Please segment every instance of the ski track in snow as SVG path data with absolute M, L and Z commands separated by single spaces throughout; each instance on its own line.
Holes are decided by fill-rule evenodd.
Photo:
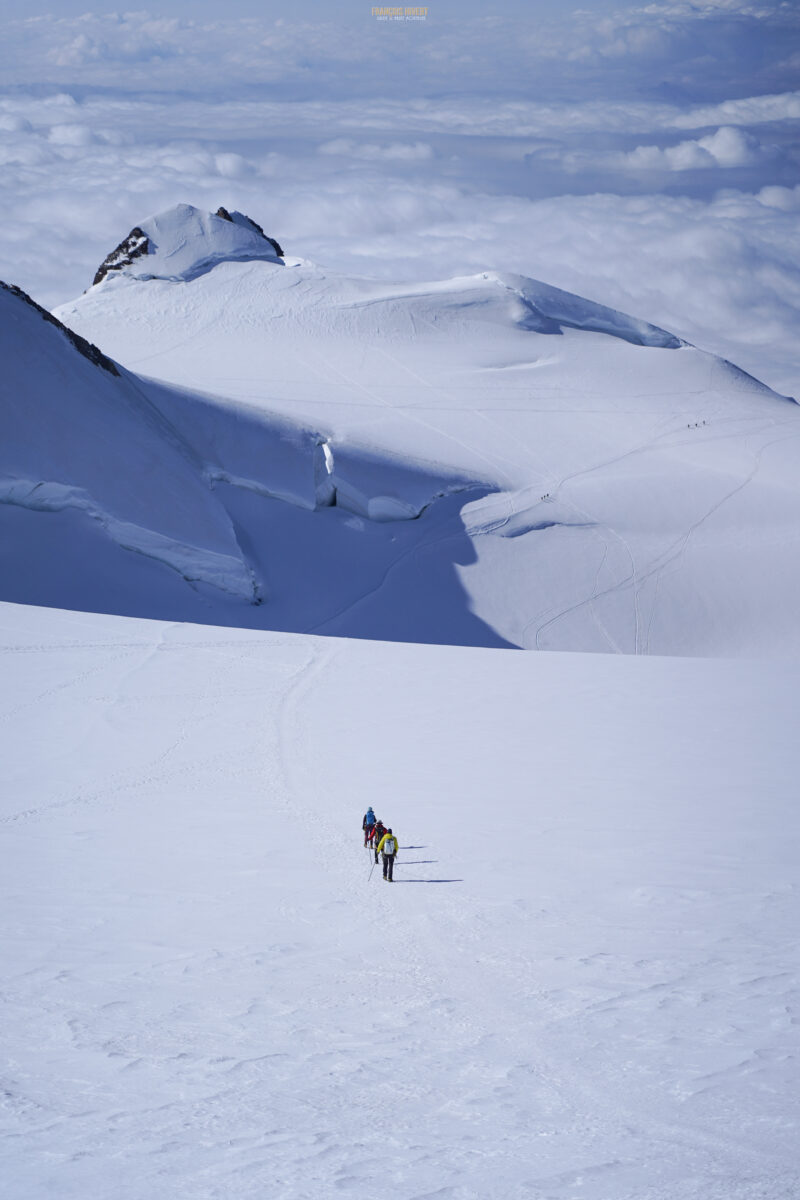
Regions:
M 6 704 L 2 751 L 18 802 L 3 829 L 5 968 L 0 986 L 5 1065 L 0 1093 L 3 1170 L 14 1198 L 119 1196 L 124 1200 L 371 1197 L 388 1188 L 399 1198 L 590 1200 L 784 1200 L 796 1190 L 793 1070 L 798 997 L 791 875 L 797 836 L 787 823 L 798 763 L 776 758 L 796 681 L 793 667 L 453 651 L 130 622 L 8 607 L 28 641 L 5 622 L 4 684 L 11 701 L 32 662 L 40 663 L 25 705 Z M 385 885 L 360 842 L 360 815 L 369 801 L 401 837 L 395 884 Z M 32 717 L 49 753 L 30 756 Z M 745 798 L 751 778 L 762 807 Z M 524 828 L 524 852 L 510 830 Z
M 762 1022 L 789 1034 L 796 979 L 765 945 L 741 955 L 674 941 L 673 912 L 713 903 L 711 894 L 681 887 L 669 901 L 658 886 L 632 894 L 626 920 L 646 919 L 626 954 L 613 931 L 566 904 L 549 872 L 531 890 L 522 876 L 488 892 L 474 874 L 490 864 L 452 854 L 452 828 L 471 832 L 469 804 L 450 827 L 410 799 L 407 770 L 438 770 L 413 732 L 396 731 L 406 759 L 394 787 L 395 759 L 356 736 L 380 672 L 402 696 L 405 659 L 389 648 L 365 647 L 367 655 L 389 656 L 362 699 L 353 690 L 353 643 L 304 638 L 234 638 L 156 624 L 148 638 L 124 646 L 91 638 L 86 671 L 74 672 L 75 638 L 50 687 L 36 692 L 36 724 L 62 713 L 82 741 L 51 730 L 58 773 L 93 775 L 98 781 L 90 806 L 40 806 L 30 834 L 6 827 L 28 868 L 7 878 L 5 912 L 24 920 L 1 991 L 8 1050 L 0 1109 L 7 1169 L 18 1197 L 118 1195 L 127 1200 L 278 1195 L 291 1200 L 350 1194 L 366 1200 L 387 1186 L 400 1198 L 559 1198 L 687 1200 L 702 1179 L 703 1196 L 779 1200 L 790 1171 L 757 1122 L 747 1134 L 737 1105 L 755 1086 L 766 1104 L 790 1063 Z M 396 883 L 384 884 L 361 845 L 356 822 L 368 798 L 402 836 Z M 377 754 L 389 777 L 365 795 L 347 785 L 351 750 L 320 734 L 338 697 L 338 723 L 368 759 Z M 636 946 L 652 919 L 670 944 L 637 958 Z M 48 878 L 40 858 L 54 838 L 71 847 Z M 486 750 L 496 773 L 507 754 L 485 727 Z M 455 800 L 467 780 L 450 761 Z M 456 659 L 439 659 L 440 687 Z M 485 668 L 507 656 L 477 651 Z M 778 896 L 763 891 L 758 898 L 768 913 Z M 20 706 L 10 721 L 29 722 L 31 709 Z M 469 695 L 459 684 L 440 699 Z
M 689 542 L 700 527 L 704 524 L 725 504 L 751 484 L 757 476 L 764 453 L 772 446 L 783 444 L 788 440 L 798 439 L 799 434 L 784 434 L 780 438 L 776 438 L 761 445 L 755 453 L 751 472 L 733 488 L 724 495 L 692 525 L 688 528 L 679 541 L 667 550 L 656 562 L 651 564 L 647 571 L 642 577 L 643 582 L 655 574 L 656 580 L 656 589 L 652 603 L 645 642 L 644 652 L 649 653 L 650 634 L 655 614 L 658 588 L 662 577 L 667 570 L 677 571 L 685 555 Z
M 386 585 L 393 573 L 404 565 L 409 558 L 414 559 L 423 552 L 450 541 L 461 541 L 463 536 L 460 530 L 454 533 L 449 528 L 446 531 L 435 536 L 429 536 L 420 542 L 413 544 L 405 551 L 399 554 L 385 569 L 375 584 L 323 620 L 307 628 L 304 632 L 311 634 L 327 632 L 344 616 L 353 612 L 379 594 Z
M 622 652 L 603 625 L 597 619 L 595 604 L 598 599 L 631 587 L 633 602 L 633 641 L 629 652 L 649 654 L 650 636 L 655 613 L 658 583 L 664 570 L 681 558 L 693 534 L 724 504 L 755 479 L 762 454 L 769 446 L 783 443 L 800 435 L 786 434 L 761 446 L 756 454 L 752 471 L 720 498 L 655 559 L 642 568 L 637 568 L 637 557 L 627 539 L 617 530 L 606 524 L 601 527 L 625 549 L 631 571 L 604 591 L 598 591 L 597 583 L 605 558 L 595 577 L 594 587 L 590 595 L 565 608 L 558 611 L 541 623 L 541 614 L 533 615 L 523 627 L 521 642 L 527 647 L 527 633 L 533 625 L 537 625 L 534 645 L 537 650 L 545 648 L 540 639 L 543 633 L 564 618 L 588 606 L 606 639 L 618 652 Z M 646 454 L 667 437 L 674 439 L 675 431 L 673 420 L 671 428 L 616 458 L 588 467 L 563 478 L 552 486 L 552 500 L 560 497 L 569 482 L 595 474 L 630 457 Z M 656 590 L 643 638 L 639 596 L 643 586 L 652 575 L 656 575 Z M 496 533 L 514 516 L 524 509 L 523 497 L 529 495 L 533 489 L 529 488 L 513 496 L 506 515 L 482 533 Z M 571 499 L 567 499 L 570 508 L 592 524 L 595 519 L 590 511 L 580 507 Z M 722 440 L 728 436 L 739 437 L 738 433 L 712 435 L 713 440 Z M 762 429 L 773 429 L 778 422 L 769 419 Z

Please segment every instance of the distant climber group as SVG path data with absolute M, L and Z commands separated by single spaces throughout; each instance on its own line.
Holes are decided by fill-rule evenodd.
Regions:
M 373 809 L 369 807 L 362 820 L 362 826 L 364 837 L 364 846 L 373 851 L 375 864 L 379 863 L 379 855 L 382 859 L 383 867 L 383 879 L 389 882 L 393 882 L 393 867 L 399 846 L 391 828 L 385 826 L 381 820 L 376 819 Z

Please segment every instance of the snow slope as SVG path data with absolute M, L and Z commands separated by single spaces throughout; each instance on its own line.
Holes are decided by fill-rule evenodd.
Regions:
M 2 286 L 0 290 L 0 354 L 4 365 L 3 402 L 0 406 L 0 518 L 6 587 L 20 586 L 30 574 L 35 596 L 46 597 L 47 576 L 62 577 L 90 607 L 102 607 L 115 585 L 107 576 L 118 571 L 117 587 L 131 586 L 142 572 L 130 567 L 131 560 L 145 560 L 144 578 L 154 562 L 162 578 L 192 579 L 196 585 L 227 594 L 242 604 L 253 600 L 256 585 L 237 544 L 230 518 L 203 482 L 195 455 L 132 377 L 108 360 L 98 361 L 70 342 L 65 332 L 24 295 Z
M 5 599 L 99 611 L 241 625 L 305 628 L 333 618 L 379 588 L 383 577 L 422 545 L 447 537 L 447 545 L 410 598 L 402 580 L 376 600 L 367 619 L 356 614 L 354 632 L 423 641 L 452 641 L 496 645 L 505 643 L 470 612 L 451 563 L 466 542 L 459 514 L 461 493 L 483 494 L 463 477 L 443 470 L 436 474 L 394 457 L 332 446 L 313 428 L 239 405 L 220 406 L 184 390 L 146 384 L 103 357 L 96 348 L 70 343 L 66 330 L 21 293 L 0 287 L 0 353 L 6 366 L 0 410 L 0 585 Z
M 208 262 L 207 246 L 174 277 L 142 279 L 138 267 L 123 268 L 57 312 L 62 320 L 151 381 L 147 395 L 188 437 L 197 420 L 176 415 L 175 387 L 207 395 L 207 411 L 240 410 L 303 427 L 341 471 L 338 500 L 361 524 L 316 512 L 311 522 L 259 500 L 249 472 L 229 470 L 223 494 L 265 603 L 255 619 L 264 627 L 375 637 L 633 653 L 796 656 L 800 645 L 794 609 L 800 527 L 800 409 L 732 366 L 644 322 L 523 277 L 495 273 L 412 286 L 345 278 L 298 259 Z M 418 528 L 377 532 L 366 516 L 408 516 L 423 510 Z M 180 247 L 184 205 L 170 218 L 174 244 Z M 389 465 L 410 473 L 387 484 Z M 427 502 L 443 492 L 451 498 L 427 510 Z M 232 620 L 222 610 L 197 619 Z M 310 577 L 297 563 L 315 563 Z
M 796 787 L 800 758 L 793 720 L 799 681 L 796 664 L 545 654 L 371 643 L 157 623 L 1 605 L 0 728 L 3 939 L 0 1032 L 4 1044 L 0 1121 L 3 1193 L 18 1200 L 236 1200 L 394 1197 L 403 1200 L 783 1200 L 798 1195 Z M 373 873 L 358 832 L 368 802 L 395 827 L 403 849 L 392 889 Z
M 13 1200 L 326 1200 L 340 1195 L 411 1200 L 786 1200 L 797 1195 L 797 740 L 795 736 L 799 410 L 732 367 L 649 325 L 527 279 L 491 274 L 412 287 L 344 279 L 270 250 L 247 254 L 248 225 L 183 207 L 145 222 L 107 276 L 61 316 L 125 367 L 62 328 L 23 296 L 0 287 L 0 354 L 6 367 L 0 428 L 2 595 L 26 604 L 0 603 L 1 1040 L 0 1177 Z M 396 883 L 385 885 L 359 840 L 360 815 L 370 802 L 400 836 Z M 741 655 L 738 660 L 573 654 L 497 655 L 487 646 Z M 171 622 L 39 608 L 41 601 Z M 277 631 L 347 632 L 354 640 Z

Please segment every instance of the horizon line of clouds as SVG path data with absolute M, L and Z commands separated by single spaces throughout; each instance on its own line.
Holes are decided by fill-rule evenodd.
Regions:
M 168 105 L 145 96 L 75 98 L 68 90 L 41 97 L 29 92 L 0 96 L 0 110 L 11 116 L 16 110 L 30 126 L 76 123 L 76 117 L 85 112 L 88 121 L 119 120 L 128 112 L 140 114 L 150 106 L 168 125 L 179 126 L 187 109 L 194 124 L 202 111 L 211 131 L 233 131 L 250 127 L 322 128 L 377 130 L 518 138 L 570 133 L 636 133 L 701 130 L 724 126 L 788 125 L 800 121 L 800 89 L 788 92 L 747 96 L 717 104 L 685 107 L 646 100 L 543 103 L 513 100 L 498 101 L 488 113 L 484 96 L 430 99 L 410 96 L 404 101 L 375 97 L 366 108 L 364 100 L 252 100 L 178 99 Z
M 316 92 L 366 94 L 374 84 L 379 90 L 407 90 L 413 77 L 430 89 L 490 86 L 500 91 L 551 89 L 558 83 L 598 94 L 608 90 L 639 92 L 667 87 L 687 95 L 722 88 L 728 97 L 748 78 L 761 93 L 787 90 L 796 81 L 800 36 L 800 20 L 790 4 L 744 4 L 735 0 L 729 3 L 633 5 L 604 13 L 567 9 L 560 15 L 480 14 L 393 27 L 371 20 L 366 5 L 363 19 L 307 20 L 253 18 L 202 20 L 140 12 L 21 18 L 4 23 L 0 61 L 9 82 L 46 81 L 112 87 L 179 88 L 197 85 L 197 70 L 203 67 L 205 82 L 313 88 Z

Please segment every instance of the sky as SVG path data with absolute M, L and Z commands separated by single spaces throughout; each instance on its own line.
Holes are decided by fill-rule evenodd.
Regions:
M 368 4 L 171 2 L 130 13 L 88 1 L 12 5 L 0 0 L 0 275 L 49 306 L 68 300 L 88 286 L 101 259 L 143 218 L 178 202 L 245 210 L 291 253 L 336 271 L 395 279 L 435 279 L 495 268 L 529 275 L 632 313 L 736 362 L 781 391 L 800 396 L 800 228 L 800 15 L 795 4 L 736 0 L 616 5 L 612 3 L 431 3 L 424 20 L 379 21 Z

